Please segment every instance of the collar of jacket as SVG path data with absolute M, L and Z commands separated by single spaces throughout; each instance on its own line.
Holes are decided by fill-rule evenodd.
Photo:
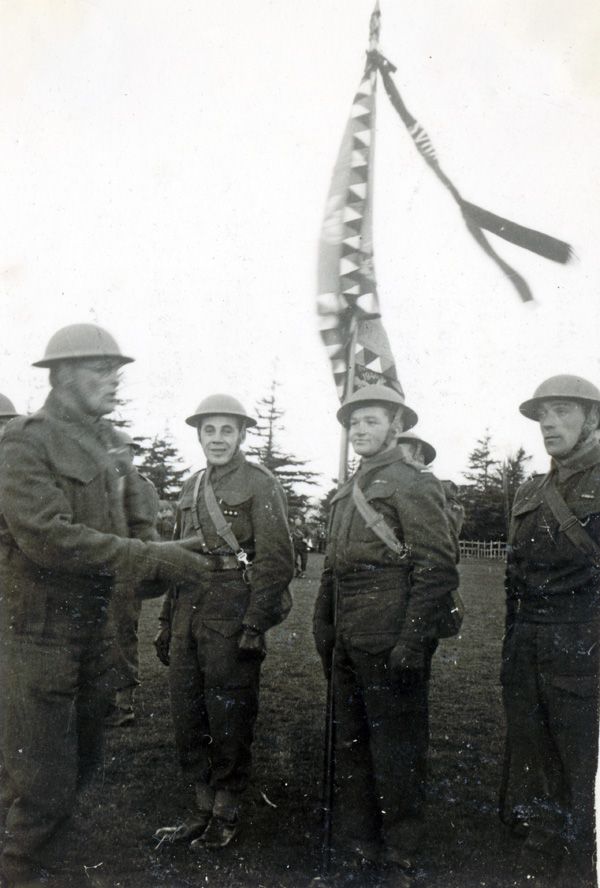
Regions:
M 563 460 L 552 459 L 551 464 L 552 473 L 556 472 L 559 482 L 564 482 L 573 476 L 586 470 L 599 463 L 600 463 L 600 444 L 593 438 L 575 452 L 566 456 Z
M 114 430 L 111 423 L 103 418 L 94 417 L 77 410 L 58 390 L 53 389 L 49 394 L 43 407 L 39 413 L 65 425 L 61 433 L 78 443 L 80 447 L 97 460 L 106 461 L 108 455 L 114 439 Z
M 246 463 L 245 455 L 240 449 L 227 464 L 220 466 L 213 466 L 211 472 L 211 481 L 217 482 L 221 480 L 236 471 L 238 468 Z
M 56 389 L 52 389 L 49 394 L 44 405 L 45 412 L 53 418 L 62 422 L 85 426 L 93 430 L 102 420 L 98 417 L 89 415 L 82 411 L 72 404 L 66 395 Z
M 332 504 L 350 493 L 355 480 L 363 478 L 372 471 L 385 466 L 390 465 L 396 462 L 405 462 L 404 456 L 399 448 L 395 447 L 391 449 L 362 460 L 356 473 L 342 485 L 334 496 L 331 501 Z

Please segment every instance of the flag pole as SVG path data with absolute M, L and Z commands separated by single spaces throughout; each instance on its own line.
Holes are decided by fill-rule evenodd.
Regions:
M 354 318 L 349 344 L 348 365 L 344 395 L 344 401 L 353 392 L 354 386 L 356 359 L 356 349 L 358 330 L 358 324 Z M 348 429 L 343 425 L 341 436 L 338 475 L 338 488 L 347 480 L 349 439 L 348 438 Z

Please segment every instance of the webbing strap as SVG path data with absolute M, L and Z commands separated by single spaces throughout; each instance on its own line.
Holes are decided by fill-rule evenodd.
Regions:
M 600 547 L 585 529 L 577 517 L 571 510 L 554 484 L 552 477 L 549 473 L 543 481 L 542 490 L 545 501 L 559 524 L 559 531 L 563 532 L 577 549 L 589 558 L 594 567 L 600 568 Z
M 193 492 L 192 511 L 192 522 L 196 533 L 201 542 L 201 544 L 204 549 L 208 549 L 200 521 L 198 509 L 198 501 L 201 482 L 204 472 L 200 471 L 197 476 Z
M 233 531 L 231 526 L 226 520 L 216 498 L 210 479 L 211 466 L 207 466 L 204 488 L 204 497 L 206 506 L 217 533 L 227 544 L 235 554 L 238 561 L 246 567 L 250 566 L 250 562 L 246 553 L 240 545 Z
M 370 505 L 359 486 L 357 477 L 353 483 L 352 492 L 353 501 L 357 509 L 365 521 L 366 525 L 371 529 L 386 546 L 401 558 L 408 556 L 408 548 L 405 544 L 400 542 L 393 531 L 385 520 L 384 516 L 379 513 L 375 508 Z

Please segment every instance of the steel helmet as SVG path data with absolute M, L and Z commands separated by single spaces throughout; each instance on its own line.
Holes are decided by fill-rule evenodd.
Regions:
M 429 465 L 436 458 L 436 451 L 434 447 L 415 433 L 411 431 L 405 431 L 397 439 L 398 443 L 406 442 L 407 443 L 420 443 L 422 447 L 423 457 L 426 465 Z
M 74 324 L 62 328 L 53 335 L 47 344 L 44 356 L 41 360 L 34 362 L 32 366 L 48 368 L 61 361 L 94 358 L 112 358 L 120 364 L 132 363 L 133 358 L 123 355 L 116 341 L 108 331 L 94 324 Z
M 249 416 L 241 402 L 232 396 L 225 394 L 214 394 L 203 399 L 198 406 L 195 412 L 184 421 L 188 424 L 195 427 L 199 427 L 202 418 L 209 415 L 232 415 L 242 419 L 245 427 L 252 427 L 257 425 L 256 419 Z
M 551 399 L 574 400 L 600 406 L 600 390 L 589 381 L 574 375 L 561 374 L 551 377 L 540 384 L 535 391 L 533 397 L 520 405 L 519 409 L 522 414 L 528 418 L 537 421 L 537 408 L 542 401 Z
M 356 408 L 368 404 L 379 404 L 383 406 L 394 406 L 402 408 L 403 423 L 406 431 L 416 425 L 418 418 L 416 412 L 406 405 L 403 394 L 385 385 L 377 384 L 361 387 L 352 393 L 338 410 L 336 414 L 338 421 L 344 426 L 348 426 L 351 414 Z
M 4 395 L 0 393 L 0 418 L 10 418 L 15 417 L 19 415 L 10 399 Z
M 139 448 L 139 444 L 124 430 L 120 428 L 114 428 L 114 434 L 117 444 L 121 447 L 126 447 Z

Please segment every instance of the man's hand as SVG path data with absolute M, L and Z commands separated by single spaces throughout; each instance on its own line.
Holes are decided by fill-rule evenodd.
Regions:
M 178 541 L 156 542 L 146 543 L 146 551 L 149 561 L 149 566 L 155 572 L 147 578 L 161 581 L 168 584 L 188 582 L 192 583 L 201 580 L 212 567 L 211 561 L 205 556 L 192 551 L 197 545 L 195 538 L 190 538 L 185 545 Z
M 240 659 L 254 660 L 258 660 L 262 661 L 266 655 L 266 644 L 264 634 L 254 627 L 248 626 L 244 626 L 238 645 Z
M 166 666 L 169 666 L 170 662 L 169 652 L 171 636 L 170 626 L 164 624 L 155 637 L 153 641 L 156 650 L 156 654 L 161 663 Z

